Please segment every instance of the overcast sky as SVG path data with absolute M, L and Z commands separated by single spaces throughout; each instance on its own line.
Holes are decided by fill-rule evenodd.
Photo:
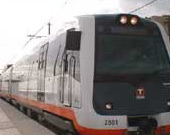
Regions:
M 147 3 L 152 0 L 0 0 L 0 38 L 0 69 L 2 69 L 4 65 L 11 61 L 16 54 L 20 55 L 19 52 L 24 52 L 19 49 L 25 44 L 28 39 L 27 35 L 34 34 L 40 27 L 44 25 L 50 20 L 52 24 L 52 32 L 55 33 L 55 24 L 57 24 L 58 19 L 66 18 L 70 16 L 74 16 L 84 14 L 98 14 L 103 13 L 101 14 L 108 13 L 106 14 L 115 13 L 128 13 L 133 10 Z M 136 14 L 144 17 L 147 16 L 170 14 L 170 0 L 160 0 L 135 13 Z M 47 35 L 47 27 L 44 28 L 39 35 Z M 33 43 L 39 40 L 36 39 L 30 43 Z

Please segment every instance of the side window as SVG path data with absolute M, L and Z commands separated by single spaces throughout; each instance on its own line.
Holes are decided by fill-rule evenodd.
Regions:
M 47 56 L 48 47 L 48 43 L 47 43 L 40 48 L 39 57 L 38 65 L 38 69 L 41 69 L 46 68 Z
M 79 51 L 75 51 L 74 54 L 75 59 L 74 66 L 74 75 L 75 81 L 76 79 L 79 83 L 80 81 L 80 52 Z
M 61 51 L 61 44 L 58 49 L 58 52 L 54 63 L 54 67 L 53 74 L 54 76 L 58 75 L 59 69 L 57 63 L 59 62 Z
M 64 71 L 63 68 L 64 67 L 66 67 L 67 64 L 68 66 L 67 62 L 68 64 L 67 59 L 68 55 L 67 57 L 63 46 L 61 44 L 58 49 L 58 52 L 56 54 L 56 58 L 54 64 L 53 75 L 56 76 L 61 74 L 61 68 L 63 72 Z M 67 69 L 65 68 L 65 72 Z
M 76 80 L 80 82 L 80 60 L 79 53 L 80 55 L 79 51 L 73 51 L 68 53 L 63 55 L 62 57 L 62 61 L 60 67 L 60 69 L 62 64 L 62 71 L 65 73 L 67 73 L 71 76 Z M 55 76 L 56 74 L 56 73 L 58 69 L 57 68 L 59 67 L 55 67 Z
M 69 67 L 68 54 L 64 54 L 61 62 L 62 73 L 64 74 L 68 73 L 69 68 L 68 65 Z
M 69 61 L 69 75 L 73 77 L 74 79 L 75 77 L 75 72 L 76 58 L 73 56 L 72 56 Z

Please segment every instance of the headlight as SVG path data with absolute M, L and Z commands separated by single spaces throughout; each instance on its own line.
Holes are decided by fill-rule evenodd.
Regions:
M 111 103 L 106 103 L 105 105 L 105 109 L 108 110 L 112 110 L 113 108 L 113 104 Z
M 170 101 L 167 101 L 167 106 L 169 106 L 170 108 Z
M 130 21 L 132 25 L 136 25 L 138 23 L 138 19 L 136 17 L 132 17 Z
M 126 24 L 128 22 L 128 18 L 126 16 L 122 16 L 120 19 L 121 24 Z

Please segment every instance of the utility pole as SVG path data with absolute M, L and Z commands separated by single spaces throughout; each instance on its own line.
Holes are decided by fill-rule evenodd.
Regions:
M 51 33 L 51 23 L 49 21 L 48 26 L 48 35 L 52 34 Z

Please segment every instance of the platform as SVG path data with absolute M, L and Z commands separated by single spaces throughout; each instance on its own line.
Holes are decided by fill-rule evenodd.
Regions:
M 48 129 L 37 122 L 31 119 L 30 118 L 19 111 L 14 107 L 6 102 L 4 100 L 0 99 L 0 135 L 56 135 L 56 134 L 52 132 Z

